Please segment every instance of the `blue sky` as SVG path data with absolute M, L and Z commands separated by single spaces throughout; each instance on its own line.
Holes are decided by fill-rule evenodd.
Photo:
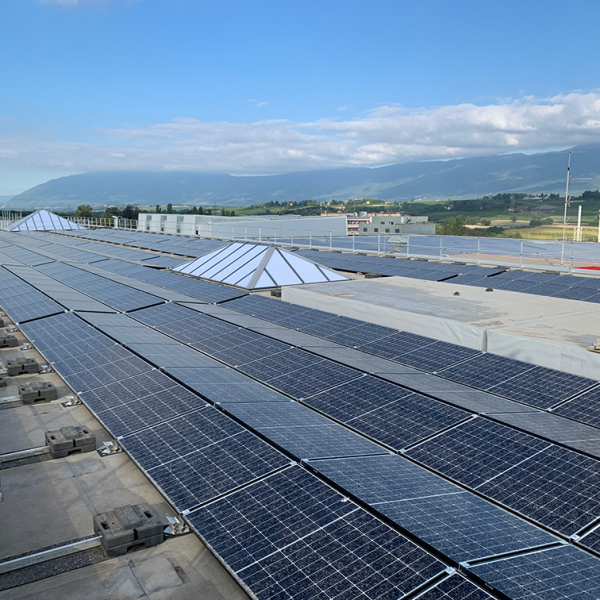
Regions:
M 544 149 L 600 141 L 600 67 L 594 42 L 600 2 L 422 0 L 418 1 L 309 1 L 300 2 L 165 0 L 2 0 L 0 7 L 1 94 L 0 99 L 0 194 L 11 194 L 58 176 L 95 170 L 197 170 L 249 174 L 354 166 L 374 166 L 396 162 Z

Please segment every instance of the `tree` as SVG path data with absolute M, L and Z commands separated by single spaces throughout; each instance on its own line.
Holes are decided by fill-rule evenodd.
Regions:
M 513 214 L 511 217 L 511 220 L 513 223 L 517 221 L 517 219 L 516 215 Z
M 204 210 L 202 206 L 199 206 L 197 210 L 197 214 L 199 215 L 203 215 L 204 214 Z
M 543 224 L 549 225 L 553 225 L 554 223 L 553 219 L 551 218 L 547 218 L 543 220 Z
M 529 225 L 531 227 L 538 227 L 542 225 L 543 223 L 541 219 L 537 218 L 534 218 L 530 220 Z
M 159 214 L 161 213 L 161 209 L 160 205 L 157 204 L 156 207 L 155 212 Z
M 87 218 L 91 218 L 92 216 L 92 207 L 89 205 L 78 205 L 75 213 L 75 217 Z
M 114 206 L 109 206 L 105 208 L 104 212 L 100 218 L 109 219 L 115 216 L 120 217 L 122 213 L 121 210 Z
M 491 220 L 487 219 L 482 219 L 481 221 L 482 225 L 487 226 L 491 226 Z
M 436 233 L 443 235 L 450 235 L 459 236 L 467 234 L 467 230 L 461 217 L 450 217 L 446 218 L 443 225 L 438 226 Z
M 122 211 L 120 216 L 125 219 L 133 220 L 137 220 L 140 211 L 138 206 L 129 204 Z
M 166 213 L 169 214 L 173 214 L 173 207 L 171 203 L 169 203 L 167 204 Z

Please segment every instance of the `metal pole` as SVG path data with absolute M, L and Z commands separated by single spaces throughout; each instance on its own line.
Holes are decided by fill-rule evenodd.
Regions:
M 381 234 L 378 234 L 378 254 L 381 254 Z
M 406 253 L 406 257 L 409 258 L 410 254 L 410 235 L 407 235 L 407 240 Z
M 330 230 L 330 250 L 332 250 L 332 233 Z
M 312 249 L 312 230 L 309 230 L 309 249 Z M 599 232 L 599 236 L 600 238 L 600 234 Z
M 355 251 L 355 235 L 353 235 L 352 238 L 352 248 L 353 254 Z M 600 222 L 599 224 L 599 242 L 600 240 Z
M 574 272 L 573 271 L 573 265 L 574 255 L 573 257 L 574 251 L 574 245 L 572 241 L 571 243 L 571 256 L 570 269 L 570 273 Z
M 571 151 L 569 151 L 568 156 L 567 181 L 566 182 L 565 204 L 564 213 L 563 236 L 564 241 L 566 236 L 567 214 L 568 202 L 568 197 L 570 177 L 570 171 Z
M 523 269 L 523 247 L 524 243 L 522 239 L 520 246 L 520 268 Z
M 478 238 L 477 241 L 477 264 L 480 265 L 480 246 L 481 238 Z
M 439 258 L 440 262 L 442 261 L 443 253 L 443 236 L 440 235 L 440 241 L 439 254 Z
M 263 241 L 262 240 L 262 228 L 259 228 L 259 242 Z
M 565 242 L 564 244 L 564 239 L 563 237 L 561 252 L 561 257 L 560 266 L 562 267 L 564 263 L 564 248 Z M 599 241 L 600 239 L 600 223 L 599 225 Z

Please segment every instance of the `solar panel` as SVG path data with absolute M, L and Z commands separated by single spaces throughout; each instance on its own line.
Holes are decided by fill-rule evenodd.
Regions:
M 127 345 L 136 344 L 152 344 L 158 346 L 182 346 L 179 342 L 152 329 L 139 323 L 137 327 L 128 326 L 122 327 L 100 326 L 101 331 L 117 340 L 121 343 Z
M 399 399 L 414 394 L 410 390 L 387 382 L 371 376 L 365 376 L 342 384 L 306 398 L 303 402 L 340 421 L 345 422 Z
M 52 363 L 54 368 L 67 382 L 76 393 L 84 392 L 117 381 L 128 378 L 136 374 L 146 372 L 152 369 L 150 365 L 136 357 L 126 350 L 117 345 L 113 345 L 88 354 L 69 358 Z
M 167 372 L 179 381 L 196 391 L 214 403 L 261 402 L 290 402 L 289 398 L 262 384 L 257 382 L 242 374 L 229 368 L 222 368 L 220 364 L 218 368 L 167 368 Z
M 600 385 L 561 405 L 553 411 L 554 413 L 579 421 L 600 427 Z
M 550 446 L 542 452 L 520 462 L 478 487 L 478 491 L 538 522 L 559 532 L 569 535 L 574 534 L 600 517 L 600 462 L 559 446 Z
M 360 376 L 360 372 L 355 370 L 321 358 L 297 348 L 293 348 L 272 356 L 257 360 L 242 366 L 240 370 L 259 380 L 268 384 L 296 398 L 301 398 Z
M 134 352 L 153 364 L 160 368 L 225 368 L 222 364 L 183 344 L 158 346 L 153 344 L 128 344 L 128 347 Z
M 542 530 L 528 524 L 488 502 L 468 492 L 461 492 L 453 494 L 420 498 L 372 505 L 375 509 L 408 531 L 456 562 L 479 559 L 500 554 L 519 551 L 558 541 L 554 537 Z
M 194 394 L 165 375 L 157 371 L 151 371 L 80 394 L 81 398 L 115 437 L 121 436 L 151 426 L 195 409 L 205 406 L 205 402 Z
M 267 444 L 215 409 L 209 407 L 176 418 L 157 426 L 123 438 L 121 442 L 131 456 L 159 487 L 175 507 L 181 512 L 231 491 L 288 464 L 289 460 Z
M 432 344 L 426 346 L 399 356 L 396 360 L 404 364 L 430 372 L 436 372 L 454 364 L 461 362 L 481 354 L 482 351 L 441 341 L 437 341 Z
M 193 527 L 255 596 L 266 599 L 285 598 L 324 598 L 345 597 L 398 598 L 421 585 L 442 571 L 444 566 L 405 538 L 357 507 L 297 466 L 266 479 L 190 514 L 188 518 Z
M 190 317 L 196 314 L 191 310 L 178 304 L 172 303 L 167 303 L 133 312 L 131 316 L 140 321 L 148 325 L 155 327 Z
M 389 404 L 346 422 L 350 426 L 364 434 L 397 450 L 407 447 L 446 428 L 456 424 L 468 417 L 469 413 L 415 393 Z
M 492 596 L 458 574 L 452 574 L 449 578 L 445 579 L 434 587 L 423 594 L 415 597 L 419 600 L 492 600 Z
M 240 365 L 270 356 L 279 352 L 290 349 L 288 345 L 244 329 L 237 329 L 223 334 L 210 337 L 201 341 L 193 342 L 194 347 L 230 365 Z
M 420 349 L 436 342 L 436 340 L 415 334 L 402 331 L 388 336 L 379 340 L 358 346 L 361 351 L 367 352 L 386 359 L 395 360 L 411 351 Z
M 580 544 L 589 549 L 593 550 L 597 553 L 600 553 L 600 527 L 597 527 L 578 540 Z
M 281 403 L 268 402 L 263 404 L 228 404 L 226 410 L 245 424 L 259 432 L 272 442 L 283 448 L 298 459 L 367 455 L 384 453 L 384 449 L 303 406 L 295 402 Z
M 547 448 L 550 444 L 529 435 L 478 417 L 456 427 L 409 450 L 406 455 L 445 475 L 470 487 L 477 487 L 513 466 Z
M 565 545 L 560 547 L 468 567 L 470 570 L 496 589 L 511 598 L 533 600 L 594 600 L 598 595 L 597 591 L 600 587 L 600 561 L 593 557 L 573 547 Z
M 461 421 L 467 417 L 469 413 L 389 383 L 368 375 L 305 399 L 305 403 L 369 436 L 395 449 L 401 449 Z
M 483 390 L 487 390 L 496 385 L 498 385 L 507 379 L 521 374 L 534 368 L 535 365 L 493 354 L 485 353 L 461 364 L 445 369 L 438 373 L 441 377 Z
M 584 377 L 534 365 L 532 369 L 511 378 L 497 385 L 487 388 L 490 392 L 540 408 L 547 408 L 571 397 L 597 384 L 597 381 Z

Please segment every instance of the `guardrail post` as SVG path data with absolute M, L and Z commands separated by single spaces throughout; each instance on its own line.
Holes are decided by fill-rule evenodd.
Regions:
M 444 236 L 440 235 L 440 240 L 439 255 L 439 259 L 441 263 L 443 256 L 443 237 Z
M 410 235 L 407 235 L 407 240 L 406 253 L 406 257 L 409 258 L 410 256 Z
M 520 246 L 520 268 L 523 269 L 523 249 L 524 243 L 522 239 Z
M 480 246 L 481 238 L 477 238 L 477 265 L 480 265 Z
M 570 242 L 571 246 L 571 251 L 570 270 L 571 275 L 573 271 L 574 252 L 574 242 Z
M 330 230 L 330 250 L 332 250 L 332 233 Z

